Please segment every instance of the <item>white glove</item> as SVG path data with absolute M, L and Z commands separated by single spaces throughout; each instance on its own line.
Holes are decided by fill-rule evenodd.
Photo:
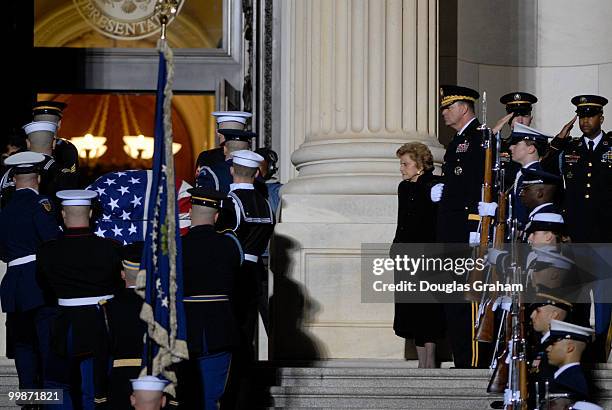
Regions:
M 443 183 L 439 183 L 435 185 L 434 185 L 431 189 L 430 195 L 432 202 L 436 203 L 440 201 L 442 196 L 444 185 Z
M 480 233 L 478 232 L 470 232 L 469 235 L 468 243 L 470 247 L 475 247 L 480 245 Z
M 496 311 L 498 307 L 500 307 L 505 311 L 510 311 L 512 305 L 512 301 L 511 297 L 507 296 L 501 296 L 496 299 L 492 308 L 493 311 Z
M 478 207 L 479 216 L 483 217 L 488 216 L 495 216 L 496 209 L 499 205 L 495 202 L 479 202 Z
M 490 265 L 494 265 L 497 263 L 499 256 L 507 254 L 508 252 L 504 250 L 500 250 L 493 248 L 489 248 L 487 253 L 486 256 L 486 260 Z

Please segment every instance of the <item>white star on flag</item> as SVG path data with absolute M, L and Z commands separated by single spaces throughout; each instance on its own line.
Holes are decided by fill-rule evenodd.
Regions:
M 113 184 L 115 184 L 115 180 L 113 179 L 108 178 L 103 182 L 105 183 L 109 186 Z
M 102 230 L 101 227 L 97 227 L 99 228 L 94 232 L 95 234 L 96 235 L 100 237 L 104 237 L 104 232 L 105 234 L 106 230 Z
M 112 230 L 115 236 L 122 236 L 122 235 L 121 231 L 123 230 L 122 228 L 118 228 L 116 224 Z
M 138 184 L 140 183 L 140 179 L 132 177 L 131 177 L 129 181 L 132 184 Z
M 134 199 L 129 203 L 132 203 L 134 207 L 139 206 L 137 205 L 142 205 L 141 203 L 142 197 L 137 197 L 139 196 L 134 195 Z
M 128 229 L 130 235 L 135 234 L 137 233 L 137 229 L 135 225 L 132 223 Z
M 125 211 L 124 209 L 121 216 L 122 220 L 130 220 L 130 213 Z
M 129 193 L 129 191 L 128 187 L 121 186 L 118 190 L 118 191 L 121 192 L 122 197 L 125 193 Z
M 118 199 L 110 199 L 110 201 L 108 205 L 110 206 L 113 211 L 115 208 L 119 208 L 118 203 Z
M 114 173 L 118 176 L 116 177 L 120 177 L 123 176 L 128 175 L 124 172 L 119 171 L 119 172 Z
M 169 306 L 169 302 L 167 297 L 164 297 L 161 301 L 162 308 L 163 307 L 168 308 Z
M 110 215 L 103 214 L 103 220 L 110 220 Z
M 99 187 L 94 191 L 97 191 L 99 196 L 106 195 L 105 190 L 105 188 Z

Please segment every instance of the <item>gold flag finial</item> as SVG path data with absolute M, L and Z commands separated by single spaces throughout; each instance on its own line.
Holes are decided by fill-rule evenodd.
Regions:
M 159 19 L 162 27 L 161 30 L 161 39 L 164 40 L 166 39 L 166 27 L 171 17 L 177 13 L 179 1 L 177 0 L 157 0 L 157 3 L 155 7 L 155 12 L 159 15 Z

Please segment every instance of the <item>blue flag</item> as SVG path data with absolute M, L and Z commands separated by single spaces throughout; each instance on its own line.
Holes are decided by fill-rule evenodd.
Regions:
M 145 300 L 140 318 L 147 322 L 149 343 L 145 346 L 142 375 L 151 375 L 165 378 L 170 382 L 165 391 L 173 394 L 176 382 L 176 377 L 171 365 L 188 358 L 186 339 L 185 318 L 182 302 L 182 271 L 181 250 L 172 148 L 171 102 L 172 94 L 172 53 L 164 40 L 160 40 L 160 52 L 155 121 L 155 144 L 147 214 L 148 225 L 137 288 L 145 287 Z

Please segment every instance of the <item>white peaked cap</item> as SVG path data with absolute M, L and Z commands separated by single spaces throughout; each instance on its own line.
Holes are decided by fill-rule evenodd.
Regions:
M 217 124 L 225 122 L 231 122 L 229 121 L 239 122 L 243 124 L 246 124 L 248 118 L 252 117 L 251 113 L 240 111 L 216 111 L 211 114 L 216 118 Z
M 167 380 L 161 379 L 155 376 L 143 376 L 136 379 L 130 379 L 132 386 L 133 390 L 158 391 L 162 391 L 169 382 Z
M 260 164 L 264 161 L 264 158 L 260 155 L 254 152 L 247 150 L 237 150 L 239 151 L 234 151 L 231 155 L 233 163 L 239 165 L 241 165 L 252 168 L 258 168 Z
M 11 155 L 5 159 L 4 164 L 10 166 L 25 167 L 32 166 L 41 162 L 44 161 L 45 157 L 43 154 L 34 152 L 27 151 L 25 152 L 21 152 Z
M 579 402 L 574 403 L 572 407 L 571 408 L 575 410 L 604 410 L 603 408 L 593 403 L 589 402 L 581 401 L 577 401 Z
M 46 131 L 50 132 L 55 133 L 57 129 L 57 125 L 55 122 L 47 121 L 35 121 L 27 124 L 23 126 L 24 132 L 28 135 L 34 132 L 39 131 Z
M 56 192 L 56 196 L 62 200 L 62 206 L 76 206 L 91 205 L 91 200 L 97 196 L 97 192 L 88 190 L 64 190 Z

